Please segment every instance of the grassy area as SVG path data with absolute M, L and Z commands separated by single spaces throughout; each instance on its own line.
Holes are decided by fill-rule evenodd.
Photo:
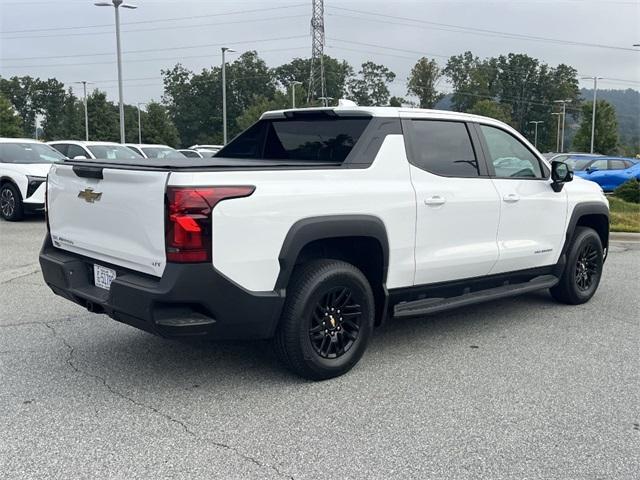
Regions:
M 624 232 L 633 232 L 640 233 L 640 204 L 627 202 L 613 196 L 609 196 L 608 199 L 610 203 L 610 227 L 611 231 Z

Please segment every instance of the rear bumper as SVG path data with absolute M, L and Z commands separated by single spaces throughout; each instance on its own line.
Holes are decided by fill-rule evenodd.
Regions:
M 55 248 L 47 235 L 39 257 L 44 280 L 53 292 L 78 304 L 95 313 L 105 313 L 115 320 L 164 337 L 200 336 L 223 339 L 264 339 L 273 336 L 284 300 L 283 294 L 275 292 L 248 292 L 216 271 L 211 264 L 167 264 L 162 277 L 158 278 L 100 262 Z M 110 291 L 96 287 L 93 280 L 93 263 L 99 263 L 117 271 L 117 277 L 112 281 Z

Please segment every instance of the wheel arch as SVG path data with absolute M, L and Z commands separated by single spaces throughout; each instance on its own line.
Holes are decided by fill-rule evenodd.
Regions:
M 580 226 L 589 227 L 593 229 L 598 233 L 604 249 L 608 249 L 609 239 L 609 209 L 604 203 L 596 202 L 587 202 L 578 204 L 574 208 L 569 221 L 564 244 L 562 251 L 562 256 L 566 255 L 568 249 L 571 241 L 575 233 L 576 228 Z
M 367 215 L 333 215 L 305 218 L 293 224 L 286 236 L 279 255 L 280 272 L 276 281 L 275 290 L 286 290 L 290 278 L 296 266 L 307 261 L 318 258 L 333 258 L 347 261 L 362 270 L 371 284 L 376 302 L 376 324 L 380 324 L 386 315 L 387 305 L 386 281 L 389 258 L 389 244 L 385 225 L 379 217 Z

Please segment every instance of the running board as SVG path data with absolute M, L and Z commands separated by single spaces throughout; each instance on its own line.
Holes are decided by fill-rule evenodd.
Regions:
M 403 302 L 394 306 L 394 318 L 402 318 L 422 316 L 468 305 L 505 298 L 552 287 L 559 282 L 559 278 L 553 275 L 543 275 L 534 278 L 527 282 L 513 284 L 509 284 L 497 287 L 464 294 L 459 296 L 447 298 L 428 298 L 407 302 Z

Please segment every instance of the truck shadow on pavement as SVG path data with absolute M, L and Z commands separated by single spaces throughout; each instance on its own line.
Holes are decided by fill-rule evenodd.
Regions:
M 99 327 L 106 333 L 86 342 L 80 338 L 69 337 L 69 344 L 79 346 L 73 353 L 74 361 L 109 378 L 110 383 L 128 388 L 157 388 L 161 385 L 184 389 L 236 387 L 241 384 L 259 384 L 258 389 L 308 383 L 285 370 L 279 363 L 268 341 L 225 341 L 169 340 L 133 330 L 126 326 L 117 324 L 116 328 Z M 349 375 L 368 374 L 367 369 L 376 368 L 376 364 L 391 362 L 399 356 L 428 356 L 450 347 L 478 348 L 478 337 L 497 342 L 506 335 L 509 328 L 547 316 L 552 318 L 558 315 L 557 309 L 562 307 L 554 302 L 547 292 L 538 292 L 511 299 L 483 304 L 422 318 L 391 320 L 375 331 L 367 351 L 359 364 Z M 105 317 L 103 322 L 113 322 Z

